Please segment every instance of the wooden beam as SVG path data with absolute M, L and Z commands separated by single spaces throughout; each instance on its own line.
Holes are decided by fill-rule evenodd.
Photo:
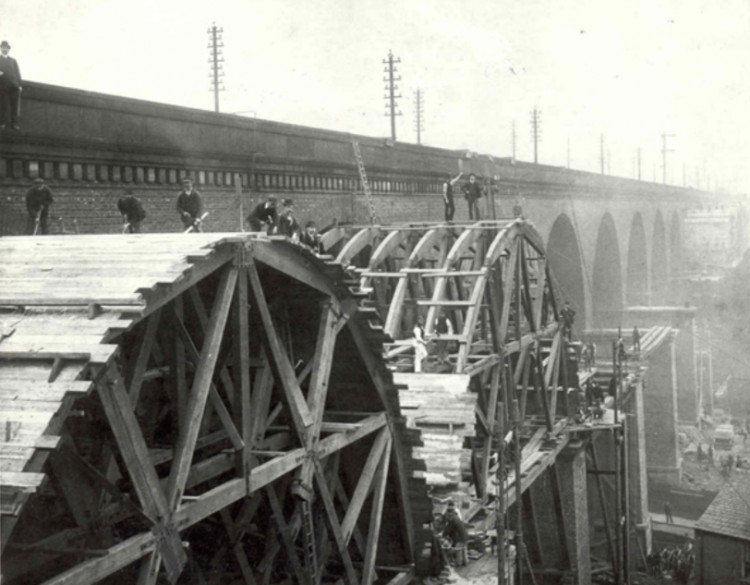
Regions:
M 356 487 L 348 504 L 346 513 L 341 525 L 344 542 L 348 544 L 358 520 L 361 510 L 366 499 L 371 490 L 376 473 L 382 460 L 384 450 L 390 436 L 388 428 L 383 428 L 376 438 L 360 474 Z
M 344 566 L 345 572 L 345 582 L 349 585 L 356 585 L 357 578 L 347 546 L 347 542 L 344 537 L 342 527 L 339 523 L 335 508 L 334 502 L 329 490 L 325 475 L 319 460 L 314 459 L 315 475 L 319 493 L 324 505 L 328 522 Z
M 391 440 L 389 435 L 387 442 L 382 459 L 381 459 L 372 503 L 366 550 L 365 555 L 361 585 L 371 585 L 375 579 L 375 561 L 376 561 L 382 514 L 389 469 L 391 446 Z
M 274 488 L 270 485 L 265 488 L 265 492 L 273 513 L 278 529 L 287 552 L 287 556 L 297 578 L 297 582 L 304 585 L 310 585 L 310 576 L 305 574 L 298 557 L 296 553 L 296 549 L 289 526 L 286 521 L 281 504 Z
M 262 326 L 261 333 L 270 358 L 270 362 L 277 380 L 281 383 L 297 431 L 303 444 L 305 439 L 305 429 L 313 424 L 313 419 L 297 380 L 296 375 L 277 333 L 266 300 L 262 285 L 255 265 L 252 261 L 248 266 L 248 278 Z
M 160 321 L 161 313 L 161 309 L 157 309 L 148 319 L 147 325 L 141 342 L 141 346 L 133 368 L 133 372 L 130 381 L 128 393 L 131 399 L 131 403 L 135 406 L 138 402 L 144 374 L 146 370 L 156 336 L 156 332 Z
M 240 469 L 242 476 L 247 477 L 251 464 L 250 452 L 253 446 L 253 414 L 251 408 L 250 340 L 249 333 L 249 313 L 248 309 L 249 297 L 246 262 L 246 258 L 243 254 L 242 263 L 239 267 L 237 289 L 235 304 L 233 340 L 236 359 L 235 372 L 235 384 L 234 411 L 235 423 L 240 430 L 245 447 L 242 454 Z
M 164 556 L 166 574 L 171 583 L 175 582 L 187 561 L 178 532 L 173 527 L 160 524 L 170 517 L 169 507 L 155 470 L 149 459 L 148 450 L 123 382 L 118 373 L 110 366 L 98 388 L 99 397 L 136 492 L 146 515 L 155 523 L 153 530 L 158 531 L 162 538 L 159 550 Z
M 180 433 L 175 451 L 175 456 L 169 478 L 168 500 L 170 509 L 174 510 L 178 508 L 190 468 L 203 414 L 210 389 L 213 375 L 232 299 L 237 277 L 237 267 L 228 267 L 222 275 L 201 353 L 201 358 L 195 376 L 187 408 L 185 429 Z

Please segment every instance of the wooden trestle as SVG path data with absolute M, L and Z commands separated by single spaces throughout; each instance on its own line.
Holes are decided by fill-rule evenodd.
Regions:
M 289 241 L 250 234 L 124 235 L 0 239 L 0 408 L 3 438 L 0 444 L 0 481 L 2 492 L 2 570 L 4 583 L 74 584 L 179 582 L 269 584 L 288 580 L 309 585 L 341 579 L 346 584 L 409 580 L 427 535 L 423 527 L 432 514 L 424 480 L 415 477 L 419 463 L 411 460 L 411 448 L 419 443 L 418 430 L 407 430 L 399 412 L 398 391 L 381 356 L 386 335 L 352 289 L 350 277 L 332 257 L 318 256 Z

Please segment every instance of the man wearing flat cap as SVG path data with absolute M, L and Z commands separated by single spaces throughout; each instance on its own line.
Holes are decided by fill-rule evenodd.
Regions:
M 26 233 L 29 235 L 36 235 L 40 233 L 44 235 L 48 234 L 48 219 L 49 209 L 54 200 L 51 192 L 42 178 L 35 178 L 31 189 L 26 193 L 25 200 L 28 215 Z
M 194 233 L 201 231 L 201 223 L 204 216 L 202 199 L 199 193 L 193 187 L 193 181 L 189 176 L 182 179 L 183 190 L 179 195 L 177 200 L 176 207 L 184 227 Z
M 0 129 L 5 128 L 7 124 L 14 129 L 20 129 L 18 121 L 21 86 L 21 76 L 19 67 L 17 61 L 9 56 L 10 44 L 4 40 L 0 42 Z

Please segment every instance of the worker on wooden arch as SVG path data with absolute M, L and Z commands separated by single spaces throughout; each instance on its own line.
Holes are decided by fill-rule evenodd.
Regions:
M 477 179 L 475 174 L 471 173 L 469 176 L 469 181 L 462 186 L 462 191 L 468 204 L 469 218 L 471 220 L 479 220 L 481 219 L 479 210 L 478 201 L 483 195 L 483 190 Z
M 560 313 L 562 321 L 563 328 L 563 332 L 567 340 L 570 341 L 571 337 L 572 328 L 574 324 L 576 311 L 572 307 L 569 302 L 566 301 L 563 308 Z
M 124 195 L 118 199 L 117 206 L 119 211 L 123 218 L 124 227 L 123 228 L 123 233 L 141 233 L 141 222 L 146 218 L 146 213 L 142 205 L 140 200 L 133 195 L 132 191 L 127 190 Z
M 26 230 L 27 235 L 48 234 L 48 217 L 50 207 L 54 200 L 50 189 L 45 183 L 44 178 L 35 178 L 32 186 L 27 192 L 25 196 L 25 201 L 28 215 Z
M 413 338 L 412 342 L 414 347 L 414 373 L 422 373 L 422 362 L 428 355 L 427 343 L 428 344 L 424 327 L 424 318 L 419 316 L 413 328 Z
M 265 231 L 269 234 L 273 233 L 278 219 L 277 212 L 277 199 L 273 196 L 269 196 L 266 201 L 258 204 L 247 217 L 246 220 L 252 232 L 260 232 Z
M 313 250 L 314 252 L 322 254 L 325 252 L 323 246 L 320 235 L 317 230 L 316 222 L 311 220 L 306 222 L 304 230 L 300 234 L 300 243 L 305 246 Z
M 183 189 L 177 199 L 176 207 L 186 231 L 191 231 L 200 232 L 202 220 L 205 216 L 203 210 L 203 204 L 201 196 L 193 187 L 193 181 L 189 176 L 182 179 Z
M 279 214 L 276 232 L 279 235 L 285 236 L 295 241 L 299 241 L 299 237 L 300 227 L 294 215 L 294 204 L 292 199 L 287 198 L 282 201 L 282 208 Z
M 449 174 L 443 182 L 443 198 L 445 209 L 444 208 L 445 220 L 447 222 L 452 222 L 455 213 L 454 192 L 455 186 L 463 175 L 463 172 L 459 172 L 453 179 Z
M 436 347 L 437 359 L 439 363 L 447 364 L 450 361 L 448 360 L 450 340 L 443 338 L 442 340 L 440 336 L 453 335 L 454 331 L 453 326 L 451 321 L 445 313 L 445 311 L 441 306 L 438 310 L 434 325 L 434 330 L 436 334 Z

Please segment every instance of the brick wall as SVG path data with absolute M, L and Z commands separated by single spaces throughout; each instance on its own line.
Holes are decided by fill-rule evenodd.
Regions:
M 80 233 L 116 233 L 122 230 L 122 220 L 115 203 L 129 188 L 142 202 L 147 214 L 143 227 L 144 233 L 181 231 L 182 227 L 174 207 L 181 188 L 177 185 L 161 185 L 90 184 L 74 182 L 50 181 L 49 185 L 55 198 L 50 214 L 50 232 L 59 234 L 60 226 L 56 218 L 62 218 L 65 230 L 72 231 L 74 219 Z M 342 222 L 369 223 L 369 207 L 363 195 L 343 192 L 290 192 L 276 191 L 248 192 L 246 188 L 239 197 L 234 188 L 222 188 L 200 184 L 197 188 L 203 197 L 205 210 L 209 212 L 205 225 L 206 231 L 237 231 L 239 227 L 240 196 L 243 204 L 243 215 L 247 215 L 254 205 L 273 193 L 279 198 L 290 197 L 295 201 L 295 215 L 301 224 L 311 218 L 321 227 L 331 224 L 335 220 Z M 379 221 L 394 222 L 437 220 L 443 217 L 442 197 L 435 194 L 385 194 L 373 196 Z M 6 234 L 22 234 L 25 227 L 26 214 L 24 196 L 30 185 L 26 180 L 0 184 L 0 221 Z M 463 200 L 457 200 L 458 209 L 456 219 L 466 218 L 468 213 Z

